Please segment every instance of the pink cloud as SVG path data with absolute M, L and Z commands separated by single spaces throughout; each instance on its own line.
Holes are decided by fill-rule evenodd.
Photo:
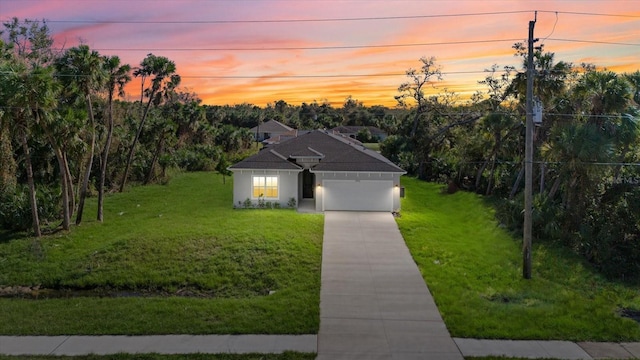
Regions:
M 104 54 L 120 56 L 123 62 L 136 66 L 150 52 L 167 57 L 175 62 L 183 79 L 183 86 L 193 89 L 207 102 L 214 104 L 250 102 L 263 105 L 281 98 L 291 103 L 324 99 L 340 105 L 348 94 L 366 103 L 395 105 L 393 97 L 406 69 L 419 66 L 419 57 L 434 55 L 446 74 L 442 85 L 461 93 L 471 93 L 483 77 L 482 71 L 494 64 L 521 67 L 521 59 L 513 57 L 512 41 L 467 43 L 462 42 L 502 39 L 525 40 L 528 24 L 537 9 L 536 35 L 545 45 L 545 50 L 556 53 L 556 59 L 577 63 L 588 60 L 612 69 L 630 71 L 637 66 L 638 47 L 578 42 L 564 42 L 553 39 L 572 39 L 639 44 L 640 1 L 541 1 L 525 0 L 493 2 L 475 0 L 445 1 L 344 1 L 328 3 L 324 1 L 219 1 L 184 0 L 118 2 L 118 6 L 107 0 L 80 1 L 74 0 L 48 0 L 8 1 L 0 0 L 0 21 L 11 17 L 52 20 L 49 24 L 57 43 L 67 47 L 76 45 L 80 40 Z M 442 43 L 422 46 L 319 49 L 291 49 L 287 48 L 368 46 L 370 45 Z M 263 20 L 335 19 L 335 18 L 370 18 L 360 21 L 257 22 Z M 321 77 L 342 74 L 401 74 L 396 76 L 348 77 Z M 635 17 L 593 16 L 578 13 L 627 14 Z M 290 78 L 283 75 L 314 75 L 314 78 Z M 472 13 L 486 13 L 478 16 L 439 16 Z M 134 98 L 139 89 L 132 84 L 129 89 Z M 280 48 L 280 50 L 256 50 L 264 48 Z M 416 15 L 426 15 L 431 17 L 409 18 Z M 396 16 L 404 19 L 381 19 Z M 178 49 L 209 49 L 184 51 Z M 223 78 L 243 76 L 249 78 Z

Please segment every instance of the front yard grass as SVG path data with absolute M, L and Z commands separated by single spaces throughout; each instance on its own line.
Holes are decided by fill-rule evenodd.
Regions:
M 317 333 L 319 322 L 319 296 L 323 215 L 300 214 L 290 209 L 266 210 L 233 210 L 232 205 L 232 181 L 213 173 L 183 173 L 176 176 L 169 184 L 137 187 L 126 193 L 111 195 L 105 199 L 105 223 L 87 220 L 70 232 L 49 235 L 41 239 L 0 237 L 0 287 L 5 291 L 32 292 L 36 298 L 0 298 L 0 334 L 6 335 L 189 334 L 298 334 Z M 90 201 L 84 219 L 95 217 L 96 202 Z
M 496 222 L 492 208 L 480 197 L 471 193 L 460 192 L 450 195 L 442 193 L 442 186 L 403 177 L 406 195 L 402 203 L 402 215 L 397 221 L 403 236 L 431 291 L 449 330 L 454 337 L 509 339 L 557 339 L 577 341 L 640 341 L 640 325 L 635 321 L 620 316 L 619 311 L 623 308 L 640 309 L 640 292 L 637 287 L 608 281 L 596 273 L 578 257 L 549 243 L 535 243 L 533 250 L 533 278 L 526 281 L 522 277 L 521 239 L 511 235 Z

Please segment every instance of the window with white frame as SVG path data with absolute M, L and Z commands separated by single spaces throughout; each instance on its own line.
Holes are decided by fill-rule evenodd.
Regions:
M 278 186 L 278 176 L 253 176 L 252 189 L 252 198 L 258 198 L 262 197 L 266 199 L 277 199 L 279 195 Z

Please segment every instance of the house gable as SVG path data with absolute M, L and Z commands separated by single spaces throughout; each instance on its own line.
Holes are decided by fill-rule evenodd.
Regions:
M 251 133 L 256 134 L 257 141 L 262 141 L 266 139 L 293 131 L 294 129 L 275 120 L 270 120 L 266 122 L 250 129 Z

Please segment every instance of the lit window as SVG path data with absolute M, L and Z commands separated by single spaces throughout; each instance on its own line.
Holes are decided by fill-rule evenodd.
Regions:
M 257 198 L 262 197 L 267 198 L 278 199 L 278 176 L 253 176 L 252 193 L 252 197 Z

